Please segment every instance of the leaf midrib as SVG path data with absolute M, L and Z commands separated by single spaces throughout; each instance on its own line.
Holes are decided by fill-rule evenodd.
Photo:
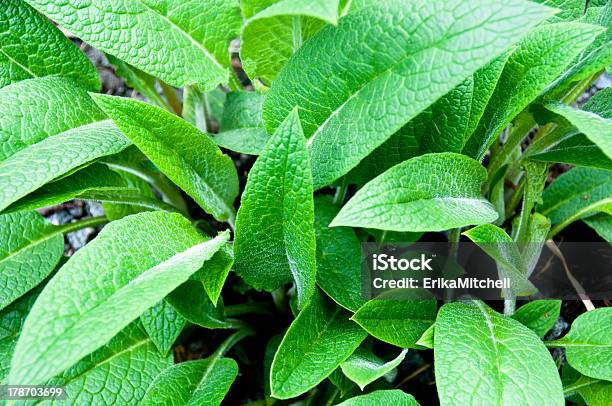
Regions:
M 2 49 L 0 49 L 0 54 L 2 54 L 11 62 L 18 66 L 34 78 L 39 77 L 39 76 L 35 74 L 28 68 L 16 60 L 12 57 L 6 52 Z

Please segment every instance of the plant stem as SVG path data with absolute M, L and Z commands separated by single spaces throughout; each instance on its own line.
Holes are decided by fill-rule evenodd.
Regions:
M 506 160 L 513 150 L 519 145 L 536 123 L 529 113 L 524 112 L 519 115 L 515 121 L 515 125 L 510 131 L 506 140 L 501 149 L 492 159 L 489 165 L 488 171 L 490 179 L 501 166 L 503 166 Z M 488 188 L 488 181 L 487 182 L 487 190 Z
M 105 216 L 97 216 L 83 219 L 73 222 L 57 226 L 54 231 L 58 234 L 65 234 L 80 230 L 81 229 L 92 227 L 108 223 L 109 219 Z
M 172 108 L 176 115 L 181 116 L 182 114 L 182 106 L 180 101 L 176 95 L 174 89 L 164 82 L 160 80 L 159 82 L 161 86 L 163 92 L 169 104 Z
M 140 165 L 129 163 L 106 163 L 110 168 L 120 170 L 134 175 L 150 184 L 161 193 L 163 201 L 170 204 L 183 214 L 188 216 L 188 210 L 186 204 L 179 191 L 171 184 L 166 180 L 164 176 Z
M 335 205 L 342 205 L 346 196 L 348 190 L 348 186 L 346 182 L 346 178 L 343 178 L 342 181 L 341 185 L 337 188 L 335 193 L 333 199 L 332 203 Z
M 253 330 L 249 328 L 243 328 L 238 330 L 225 339 L 221 344 L 210 357 L 214 360 L 216 360 L 222 357 L 232 347 L 241 340 L 246 337 L 254 334 Z
M 272 311 L 267 304 L 259 303 L 244 303 L 242 304 L 230 305 L 225 307 L 225 312 L 226 316 L 233 317 L 239 316 L 245 314 L 254 314 L 273 315 Z
M 508 316 L 509 317 L 513 315 L 515 311 L 516 307 L 516 298 L 514 297 L 509 297 L 505 299 L 504 300 L 504 315 Z M 505 292 L 506 296 L 512 296 L 511 292 L 507 291 Z
M 523 195 L 524 190 L 526 186 L 526 178 L 524 175 L 519 182 L 519 184 L 506 205 L 505 216 L 506 219 L 510 217 L 518 205 Z

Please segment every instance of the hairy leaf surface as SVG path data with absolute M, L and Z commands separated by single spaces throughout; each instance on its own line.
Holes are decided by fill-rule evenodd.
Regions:
M 543 337 L 554 325 L 559 316 L 562 302 L 559 300 L 535 300 L 520 307 L 512 316 L 513 319 L 517 320 L 535 332 L 539 337 Z
M 166 300 L 162 300 L 148 309 L 140 316 L 140 320 L 146 332 L 162 355 L 167 355 L 173 344 L 183 329 L 186 325 L 186 319 L 179 314 Z
M 345 310 L 335 305 L 320 294 L 315 293 L 309 305 L 302 310 L 287 331 L 276 353 L 271 368 L 271 389 L 273 398 L 286 399 L 300 395 L 315 386 L 335 370 L 341 363 L 347 359 L 365 338 L 367 334 L 356 324 L 349 320 L 350 314 Z
M 400 390 L 395 389 L 393 390 L 380 390 L 372 392 L 368 394 L 354 397 L 338 404 L 338 406 L 367 406 L 375 404 L 380 405 L 409 406 L 419 406 L 419 404 L 414 397 Z
M 236 272 L 248 283 L 258 289 L 273 290 L 293 279 L 297 287 L 300 308 L 307 303 L 314 290 L 315 282 L 315 260 L 314 206 L 312 194 L 312 181 L 308 155 L 297 111 L 295 109 L 271 137 L 250 172 L 238 214 L 234 248 Z
M 298 105 L 311 154 L 315 189 L 319 189 L 345 174 L 410 120 L 477 70 L 502 53 L 552 11 L 548 8 L 522 1 L 485 1 L 468 2 L 453 1 L 413 2 L 381 1 L 350 13 L 340 20 L 337 27 L 327 27 L 309 41 L 292 57 L 271 87 L 264 104 L 264 120 L 269 131 L 274 131 L 293 107 Z
M 441 308 L 436 321 L 434 344 L 435 371 L 438 393 L 441 405 L 450 405 L 475 403 L 494 404 L 539 404 L 564 405 L 564 397 L 560 379 L 554 361 L 538 337 L 530 330 L 517 321 L 498 314 L 481 302 L 463 303 L 458 302 L 445 305 Z
M 31 6 L 74 33 L 87 43 L 175 86 L 183 86 L 189 84 L 200 84 L 208 90 L 228 81 L 228 71 L 225 67 L 229 64 L 228 46 L 231 39 L 236 37 L 242 23 L 237 4 L 221 0 L 193 1 L 161 0 L 129 0 L 113 6 L 99 0 L 83 3 L 72 0 L 58 4 L 48 0 L 26 0 Z
M 80 82 L 86 87 L 92 90 L 98 90 L 100 86 L 97 72 L 86 56 L 63 35 L 59 29 L 21 0 L 0 0 L 0 88 L 24 79 L 48 76 L 59 76 L 68 77 Z
M 185 191 L 207 212 L 222 221 L 234 218 L 233 202 L 238 194 L 238 182 L 236 170 L 231 159 L 222 153 L 213 141 L 197 129 L 173 114 L 137 100 L 103 95 L 91 95 L 96 102 L 139 149 L 170 179 Z
M 362 390 L 369 384 L 382 377 L 392 372 L 404 359 L 408 350 L 406 349 L 402 350 L 398 356 L 386 362 L 378 357 L 370 351 L 359 347 L 349 358 L 340 364 L 342 372 L 350 379 L 359 385 Z
M 439 231 L 474 224 L 481 224 L 494 221 L 497 217 L 497 213 L 491 204 L 481 197 L 480 188 L 486 177 L 486 171 L 479 163 L 465 156 L 453 153 L 439 153 L 422 155 L 395 166 L 365 185 L 342 209 L 331 225 L 340 226 L 366 227 L 396 231 Z
M 67 262 L 47 285 L 29 315 L 15 350 L 9 381 L 23 383 L 41 383 L 70 367 L 86 355 L 106 343 L 120 330 L 160 300 L 202 266 L 222 245 L 228 238 L 227 233 L 205 243 L 188 221 L 179 215 L 162 212 L 147 212 L 123 218 L 106 226 L 96 239 L 80 250 Z M 115 253 L 127 251 L 133 255 L 111 255 Z

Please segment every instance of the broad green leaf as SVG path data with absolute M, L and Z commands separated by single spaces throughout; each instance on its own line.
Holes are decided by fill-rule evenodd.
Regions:
M 369 384 L 393 371 L 404 359 L 408 350 L 406 349 L 402 350 L 398 356 L 387 362 L 378 357 L 369 350 L 358 348 L 349 358 L 340 364 L 340 368 L 345 375 L 354 382 L 357 383 L 362 390 Z
M 29 315 L 15 350 L 9 381 L 21 383 L 41 383 L 70 367 L 86 355 L 103 345 L 120 330 L 164 297 L 200 268 L 227 240 L 229 234 L 225 233 L 212 240 L 204 242 L 198 232 L 192 228 L 190 222 L 179 215 L 162 212 L 144 212 L 108 224 L 93 241 L 73 255 L 46 286 Z M 117 252 L 130 252 L 132 255 L 108 255 Z
M 80 88 L 70 79 L 55 77 L 45 77 L 22 81 L 0 89 L 0 142 L 3 146 L 0 150 L 0 210 L 4 209 L 10 204 L 48 182 L 62 176 L 66 175 L 100 157 L 116 153 L 128 146 L 129 142 L 111 122 L 106 120 L 104 115 L 91 100 L 84 89 Z
M 608 87 L 599 91 L 588 100 L 583 106 L 583 110 L 596 114 L 606 119 L 612 119 L 612 88 Z
M 127 85 L 133 88 L 153 103 L 162 108 L 170 109 L 167 103 L 162 98 L 155 88 L 156 79 L 144 72 L 136 68 L 109 54 L 108 53 L 107 58 L 111 64 L 115 67 L 115 73 L 126 80 Z
M 209 329 L 217 329 L 230 328 L 231 326 L 225 319 L 223 311 L 223 303 L 221 302 L 215 306 L 207 296 L 201 283 L 194 280 L 189 280 L 182 284 L 171 293 L 167 299 L 168 301 L 180 315 L 190 322 Z
M 229 42 L 236 37 L 241 26 L 240 12 L 236 3 L 224 1 L 193 1 L 187 2 L 175 0 L 128 0 L 112 7 L 99 0 L 83 3 L 75 1 L 67 1 L 57 5 L 44 0 L 26 0 L 29 4 L 91 45 L 175 86 L 181 87 L 190 84 L 200 84 L 207 90 L 228 81 Z
M 206 211 L 221 221 L 232 220 L 234 216 L 233 202 L 238 194 L 238 180 L 236 170 L 231 159 L 222 153 L 210 138 L 177 116 L 148 104 L 133 99 L 94 94 L 92 97 L 125 134 L 165 175 L 188 194 Z
M 579 17 L 579 21 L 587 23 L 596 24 L 606 28 L 606 30 L 599 34 L 591 44 L 576 56 L 566 71 L 548 87 L 553 90 L 546 96 L 559 97 L 563 96 L 563 91 L 567 91 L 567 87 L 578 81 L 586 79 L 601 71 L 612 63 L 612 51 L 609 44 L 612 40 L 612 4 L 606 0 L 598 1 L 590 1 L 591 5 L 584 14 L 585 3 L 590 3 L 580 0 L 564 1 L 576 6 L 574 9 L 574 18 Z M 559 4 L 563 11 L 556 16 L 561 16 L 566 11 L 564 6 Z M 595 7 L 596 4 L 603 7 Z
M 577 167 L 563 174 L 553 181 L 544 191 L 542 195 L 542 203 L 538 209 L 539 212 L 550 218 L 552 224 L 560 223 L 569 218 L 579 211 L 596 203 L 612 196 L 612 172 L 605 170 L 589 168 Z
M 301 47 L 302 43 L 318 32 L 327 23 L 336 24 L 338 16 L 339 0 L 243 0 L 241 4 L 244 16 L 247 20 L 241 36 L 241 47 L 240 54 L 245 71 L 251 79 L 260 79 L 268 85 L 273 82 L 278 73 L 295 51 Z
M 543 151 L 528 156 L 529 160 L 546 162 L 563 163 L 579 166 L 583 166 L 602 169 L 612 170 L 612 160 L 596 145 L 583 134 L 574 134 Z
M 307 304 L 315 285 L 315 255 L 314 210 L 312 182 L 308 155 L 297 111 L 294 110 L 272 136 L 250 171 L 238 214 L 234 247 L 236 273 L 256 289 L 274 290 L 293 279 L 298 291 L 298 303 L 300 308 Z
M 564 405 L 564 397 L 560 379 L 554 361 L 538 337 L 530 330 L 517 321 L 498 314 L 481 302 L 461 303 L 457 302 L 444 305 L 438 313 L 434 336 L 434 360 L 437 389 L 441 405 L 476 404 L 523 405 Z
M 53 270 L 58 263 L 64 251 L 64 242 L 62 234 L 55 231 L 55 227 L 49 223 L 39 214 L 35 212 L 16 213 L 0 215 L 0 309 L 4 308 L 44 280 Z
M 203 405 L 218 406 L 225 396 L 238 373 L 238 366 L 234 360 L 227 358 L 217 358 L 213 356 L 206 359 L 184 362 L 168 368 L 158 375 L 148 388 L 141 404 L 149 406 L 158 405 L 183 405 L 188 406 Z
M 419 406 L 419 404 L 412 395 L 410 395 L 400 390 L 378 390 L 368 394 L 354 397 L 338 404 L 338 406 L 359 406 L 382 405 L 405 406 Z
M 117 220 L 132 214 L 136 214 L 140 212 L 151 210 L 141 205 L 133 205 L 119 204 L 106 202 L 102 204 L 106 216 L 112 221 Z M 128 189 L 135 189 L 140 195 L 149 199 L 156 199 L 155 195 L 150 185 L 146 181 L 135 175 L 124 171 L 116 171 L 116 173 L 123 181 Z M 78 176 L 78 172 L 72 176 Z M 96 164 L 89 166 L 91 167 Z
M 39 287 L 32 290 L 23 296 L 4 309 L 0 310 L 0 384 L 4 383 L 5 379 L 8 375 L 10 368 L 10 364 L 14 349 L 26 318 L 31 308 L 43 287 Z
M 404 348 L 416 348 L 416 342 L 422 335 L 434 322 L 437 308 L 435 300 L 424 300 L 400 299 L 396 300 L 374 299 L 369 301 L 356 312 L 351 319 L 357 323 L 370 334 L 380 340 Z
M 0 0 L 0 88 L 24 79 L 49 76 L 57 76 L 68 77 L 80 82 L 86 87 L 92 90 L 98 90 L 100 86 L 97 71 L 84 54 L 49 21 L 21 0 Z
M 359 240 L 351 228 L 330 228 L 329 225 L 340 209 L 332 203 L 331 197 L 325 196 L 315 198 L 315 227 L 317 258 L 316 263 L 317 271 L 316 275 L 317 283 L 326 294 L 340 305 L 354 312 L 366 302 L 361 295 L 361 248 Z
M 612 382 L 594 379 L 580 374 L 580 378 L 570 385 L 565 388 L 566 396 L 578 393 L 585 401 L 588 406 L 608 406 L 610 401 L 612 398 Z
M 512 316 L 513 319 L 517 320 L 536 333 L 539 337 L 543 337 L 554 325 L 559 316 L 562 302 L 559 300 L 535 300 L 520 307 Z
M 612 358 L 612 337 L 609 333 L 609 328 L 612 322 L 612 308 L 599 308 L 582 314 L 574 321 L 568 334 L 559 340 L 549 343 L 555 346 L 565 347 L 568 363 L 575 369 L 584 375 L 594 378 L 612 381 L 612 365 L 609 363 Z
M 505 127 L 557 77 L 580 52 L 586 48 L 604 28 L 598 26 L 576 23 L 560 23 L 540 26 L 528 34 L 520 43 L 507 62 L 493 94 L 477 129 L 468 142 L 464 151 L 470 155 L 481 159 Z
M 45 139 L 16 153 L 0 163 L 0 210 L 7 208 L 10 204 L 36 190 L 47 183 L 67 173 L 99 158 L 117 153 L 129 146 L 130 142 L 109 119 L 75 128 Z
M 525 1 L 433 1 L 425 4 L 384 0 L 355 11 L 340 19 L 337 27 L 326 27 L 311 39 L 290 59 L 273 84 L 264 103 L 264 120 L 269 131 L 276 129 L 291 109 L 298 106 L 311 154 L 315 189 L 319 189 L 345 174 L 410 120 L 473 73 L 503 53 L 535 25 L 552 13 L 551 9 Z
M 557 13 L 548 20 L 552 22 L 565 21 L 571 21 L 579 19 L 584 16 L 586 10 L 605 5 L 607 0 L 590 0 L 588 3 L 583 0 L 533 0 L 537 3 L 539 3 L 559 9 Z
M 213 140 L 222 147 L 237 152 L 254 155 L 259 155 L 269 138 L 269 136 L 265 130 L 262 119 L 262 112 L 263 96 L 254 92 L 234 92 L 228 94 L 226 100 L 220 124 L 220 133 L 213 136 Z
M 532 274 L 540 258 L 542 249 L 546 240 L 551 227 L 551 224 L 549 219 L 539 213 L 534 213 L 529 217 L 528 224 L 528 228 L 526 233 L 526 237 L 523 243 L 519 243 L 519 248 L 525 265 L 526 273 L 528 277 Z
M 264 391 L 266 397 L 269 397 L 271 392 L 270 387 L 270 373 L 271 365 L 273 361 L 275 355 L 281 342 L 283 337 L 279 334 L 272 337 L 268 342 L 265 349 L 263 364 L 263 369 Z
M 367 334 L 356 324 L 349 320 L 350 314 L 327 299 L 320 294 L 315 293 L 309 305 L 302 310 L 287 331 L 276 353 L 271 368 L 271 387 L 272 397 L 280 399 L 288 399 L 302 394 L 315 386 L 335 370 L 341 363 L 347 359 L 365 338 Z
M 148 309 L 140 316 L 140 320 L 146 332 L 162 355 L 166 355 L 169 351 L 183 329 L 186 325 L 186 321 L 166 300 L 162 300 Z
M 595 230 L 602 238 L 608 242 L 612 242 L 612 215 L 605 213 L 601 213 L 593 216 L 588 217 L 583 220 L 587 225 Z
M 515 296 L 523 296 L 535 293 L 536 289 L 528 279 L 528 271 L 518 245 L 505 231 L 498 227 L 491 224 L 485 224 L 473 228 L 463 233 L 465 235 L 496 261 L 500 278 L 510 278 L 510 289 Z
M 491 204 L 481 197 L 480 188 L 486 177 L 486 171 L 479 163 L 468 157 L 453 153 L 439 153 L 422 155 L 395 166 L 365 185 L 342 209 L 330 226 L 367 227 L 395 231 L 440 231 L 475 224 L 489 223 L 497 219 L 497 213 Z
M 556 102 L 548 102 L 545 107 L 553 112 L 562 116 L 566 119 L 580 131 L 584 134 L 594 143 L 610 158 L 612 158 L 612 120 L 601 117 L 599 115 L 583 110 L 579 110 L 565 104 Z
M 161 372 L 172 366 L 173 360 L 171 355 L 167 356 L 160 354 L 151 340 L 137 323 L 129 325 L 106 344 L 60 375 L 45 384 L 64 387 L 67 399 L 74 405 L 102 403 L 107 404 L 120 404 L 125 405 L 138 404 L 143 397 L 148 386 Z

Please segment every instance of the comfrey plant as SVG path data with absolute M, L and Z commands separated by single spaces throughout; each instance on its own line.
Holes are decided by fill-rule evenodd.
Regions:
M 566 399 L 580 404 L 609 405 L 612 401 L 612 311 L 604 302 L 564 303 L 558 300 L 533 301 L 520 306 L 507 294 L 504 301 L 366 300 L 361 293 L 361 243 L 445 239 L 500 244 L 486 252 L 519 283 L 527 281 L 529 266 L 541 253 L 523 247 L 564 237 L 612 240 L 612 101 L 610 89 L 600 90 L 585 103 L 576 103 L 612 63 L 610 31 L 612 3 L 601 0 L 443 0 L 0 0 L 0 384 L 46 386 L 51 399 L 59 387 L 68 404 L 221 404 L 270 405 L 289 398 L 313 405 L 405 405 L 430 404 L 563 405 Z M 100 201 L 105 214 L 59 225 L 50 224 L 40 209 L 74 199 Z M 104 53 L 137 97 L 110 96 L 100 83 L 98 73 L 83 51 L 85 44 Z M 69 258 L 64 257 L 64 235 L 92 226 L 101 232 Z M 25 402 L 28 393 L 2 385 L 2 397 Z

